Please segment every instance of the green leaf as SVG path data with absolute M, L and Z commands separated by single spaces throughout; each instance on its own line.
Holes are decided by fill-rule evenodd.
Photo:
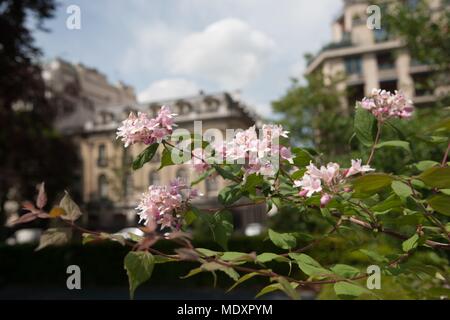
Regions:
M 227 291 L 228 292 L 229 292 L 235 288 L 235 287 L 244 282 L 255 276 L 259 275 L 260 274 L 256 272 L 252 272 L 244 275 L 237 280 Z
M 424 171 L 424 172 L 417 177 L 422 181 L 428 186 L 432 188 L 437 188 L 441 189 L 450 188 L 450 167 L 434 167 Z
M 283 277 L 278 277 L 277 280 L 281 285 L 282 290 L 292 299 L 294 300 L 298 300 L 299 299 L 299 295 L 296 290 L 295 290 L 298 285 L 298 284 L 293 285 L 293 283 L 291 283 L 286 279 Z
M 80 209 L 77 204 L 73 201 L 67 191 L 66 191 L 64 196 L 61 200 L 59 206 L 60 207 L 64 210 L 64 214 L 60 216 L 62 219 L 72 221 L 72 222 L 78 219 L 82 214 Z
M 439 163 L 435 161 L 427 160 L 423 161 L 421 161 L 415 164 L 415 165 L 418 170 L 422 172 L 436 166 L 437 165 L 439 165 Z
M 364 293 L 370 293 L 370 291 L 358 285 L 351 283 L 342 281 L 334 284 L 334 290 L 337 296 L 341 299 L 353 299 L 359 296 Z
M 395 140 L 391 140 L 393 141 L 387 141 L 379 143 L 374 147 L 377 149 L 385 147 L 397 147 L 402 148 L 407 151 L 410 152 L 411 152 L 410 146 L 409 142 L 405 141 Z
M 295 156 L 293 159 L 294 165 L 300 168 L 304 167 L 310 164 L 310 160 L 311 162 L 313 159 L 309 152 L 303 149 L 299 148 L 295 147 L 297 148 L 292 148 L 292 152 Z
M 158 255 L 154 255 L 154 263 L 156 264 L 160 264 L 170 262 L 174 262 L 178 261 L 178 260 L 168 257 Z
M 278 290 L 282 290 L 281 284 L 279 283 L 274 283 L 276 284 L 271 284 L 265 287 L 259 291 L 255 298 L 258 298 L 268 293 Z
M 226 167 L 221 167 L 220 165 L 214 164 L 213 167 L 218 173 L 220 175 L 225 179 L 226 179 L 234 181 L 236 178 L 236 176 L 230 171 L 224 168 L 228 168 Z
M 368 174 L 358 177 L 353 180 L 353 187 L 355 192 L 354 195 L 356 197 L 366 197 L 374 194 L 389 186 L 394 179 L 392 176 L 385 174 L 378 173 L 376 174 Z
M 261 263 L 265 263 L 269 262 L 273 260 L 283 262 L 287 262 L 291 261 L 287 258 L 283 256 L 278 255 L 273 253 L 262 253 L 257 256 L 257 261 Z
M 297 180 L 301 179 L 304 175 L 306 171 L 305 167 L 304 169 L 302 169 L 298 170 L 293 173 L 292 173 L 291 177 L 293 180 Z
M 213 235 L 214 240 L 225 250 L 228 250 L 228 240 L 231 236 L 234 230 L 232 214 L 227 211 L 220 211 L 215 213 L 215 214 L 211 216 L 205 215 L 202 216 L 208 224 Z
M 281 284 L 279 283 L 275 283 L 267 286 L 260 290 L 258 293 L 255 297 L 256 298 L 258 298 L 266 294 L 274 291 L 279 290 L 283 291 L 283 288 Z M 295 288 L 299 285 L 296 283 L 291 283 L 292 288 Z
M 381 263 L 383 262 L 387 262 L 388 260 L 388 259 L 381 255 L 376 252 L 364 249 L 360 249 L 359 251 L 361 252 L 373 260 L 373 261 Z
M 402 198 L 406 198 L 412 195 L 413 193 L 411 187 L 404 183 L 399 181 L 393 181 L 391 185 L 392 188 L 395 194 Z
M 219 252 L 203 248 L 197 248 L 196 250 L 202 254 L 203 256 L 208 257 L 213 257 L 219 255 Z
M 402 243 L 402 248 L 404 252 L 408 252 L 417 247 L 419 243 L 420 238 L 418 234 L 414 234 L 413 236 L 406 240 Z
M 41 235 L 39 244 L 35 251 L 38 251 L 48 246 L 59 246 L 64 245 L 68 243 L 71 237 L 71 229 L 69 228 L 51 228 L 47 230 Z
M 257 174 L 252 174 L 247 177 L 245 182 L 241 189 L 242 191 L 254 194 L 256 193 L 256 187 L 260 185 L 264 182 L 264 178 L 261 175 Z
M 254 260 L 249 254 L 241 252 L 224 252 L 220 259 L 224 261 L 252 261 Z
M 402 207 L 403 203 L 399 197 L 395 194 L 393 194 L 381 202 L 377 203 L 370 209 L 375 212 L 382 213 L 388 212 Z
M 342 276 L 340 277 L 351 278 L 357 276 L 361 273 L 360 272 L 358 269 L 348 265 L 342 264 L 337 264 L 331 268 L 331 271 L 337 275 Z
M 361 107 L 357 107 L 355 112 L 354 125 L 355 134 L 358 139 L 364 146 L 369 147 L 373 145 L 374 141 L 374 131 L 376 127 L 376 120 L 374 116 L 369 112 Z
M 199 216 L 198 210 L 193 208 L 191 208 L 191 209 L 186 212 L 185 212 L 183 216 L 185 221 L 185 225 L 188 226 L 192 224 Z
M 158 167 L 158 171 L 167 166 L 175 165 L 175 164 L 172 159 L 172 154 L 171 150 L 165 148 L 162 153 L 161 159 L 161 163 L 159 169 Z
M 431 196 L 428 200 L 428 203 L 433 209 L 434 210 L 444 215 L 449 216 L 450 216 L 450 196 L 445 194 L 439 194 Z
M 224 187 L 219 193 L 218 198 L 221 204 L 226 205 L 230 205 L 239 200 L 242 196 L 242 192 L 239 184 L 235 184 L 237 185 L 232 185 Z
M 134 300 L 134 293 L 137 287 L 139 286 L 150 278 L 155 264 L 155 260 L 152 254 L 146 251 L 130 251 L 126 256 L 124 260 L 124 268 L 126 269 L 129 281 L 130 298 Z
M 180 277 L 181 279 L 185 279 L 193 276 L 204 271 L 205 271 L 205 270 L 199 267 L 191 270 L 190 271 L 187 275 Z
M 301 253 L 302 254 L 296 253 L 289 253 L 289 257 L 290 257 L 296 261 L 299 267 L 306 275 L 311 276 L 315 276 L 328 275 L 332 273 L 330 270 L 324 268 L 315 260 L 311 257 L 305 254 Z
M 136 170 L 142 168 L 144 164 L 152 160 L 152 159 L 156 153 L 159 146 L 159 143 L 153 143 L 153 144 L 149 146 L 142 152 L 141 152 L 133 162 L 132 166 L 133 170 Z
M 83 245 L 93 241 L 95 241 L 99 239 L 98 236 L 92 235 L 94 234 L 87 233 L 83 233 L 82 236 L 82 243 Z
M 238 280 L 240 276 L 239 275 L 232 267 L 226 266 L 213 261 L 214 262 L 208 262 L 204 263 L 201 267 L 201 269 L 212 272 L 218 270 L 223 272 L 226 274 L 232 279 L 236 281 Z
M 204 180 L 211 175 L 214 171 L 214 169 L 212 168 L 208 170 L 200 175 L 198 178 L 191 182 L 191 186 L 194 186 Z
M 269 228 L 268 232 L 270 240 L 277 246 L 281 248 L 286 250 L 291 249 L 295 247 L 297 242 L 295 236 L 289 233 L 278 233 L 270 229 Z

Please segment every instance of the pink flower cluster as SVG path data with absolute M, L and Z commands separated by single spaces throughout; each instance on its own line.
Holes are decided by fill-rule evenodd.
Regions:
M 172 133 L 174 125 L 174 117 L 177 114 L 173 114 L 168 106 L 162 106 L 158 113 L 156 118 L 151 118 L 145 113 L 140 112 L 136 115 L 132 112 L 127 119 L 122 122 L 122 126 L 119 127 L 117 133 L 117 138 L 121 138 L 125 145 L 127 147 L 136 143 L 142 143 L 149 145 L 156 142 L 160 142 Z
M 161 224 L 161 229 L 166 228 L 179 228 L 181 224 L 181 218 L 177 213 L 181 212 L 188 201 L 202 195 L 198 193 L 197 189 L 192 189 L 185 184 L 181 179 L 178 178 L 171 182 L 169 186 L 159 186 L 151 185 L 146 193 L 143 194 L 140 202 L 137 208 L 141 223 L 142 220 L 147 225 L 152 223 Z
M 215 151 L 215 157 L 208 157 L 203 150 L 199 149 L 193 151 L 194 157 L 193 161 L 194 167 L 198 172 L 204 172 L 210 168 L 210 164 L 214 162 L 214 159 L 224 159 L 226 164 L 231 164 L 235 163 L 244 165 L 245 174 L 248 175 L 255 173 L 268 176 L 272 176 L 276 173 L 280 158 L 293 163 L 292 155 L 290 149 L 280 145 L 279 141 L 281 137 L 287 137 L 288 132 L 284 130 L 281 125 L 264 125 L 261 129 L 259 138 L 255 125 L 244 131 L 237 132 L 232 140 L 224 143 L 217 143 L 212 147 Z
M 329 163 L 325 166 L 317 167 L 311 163 L 307 166 L 307 170 L 303 176 L 302 179 L 294 181 L 294 186 L 302 189 L 298 194 L 303 197 L 310 197 L 315 193 L 322 193 L 321 202 L 321 206 L 325 206 L 332 198 L 331 194 L 338 192 L 339 187 L 344 183 L 346 178 L 359 173 L 374 171 L 374 169 L 367 165 L 362 165 L 361 159 L 351 160 L 351 167 L 347 169 L 341 170 L 339 164 L 335 163 Z
M 410 118 L 414 110 L 414 105 L 413 107 L 412 101 L 408 100 L 402 92 L 396 90 L 394 94 L 388 91 L 379 89 L 373 89 L 372 93 L 370 97 L 365 97 L 361 102 L 361 107 L 371 112 L 377 119 L 381 120 L 385 120 L 389 118 Z

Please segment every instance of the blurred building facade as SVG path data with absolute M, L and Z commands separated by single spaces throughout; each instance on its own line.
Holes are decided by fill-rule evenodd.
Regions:
M 347 97 L 342 99 L 343 107 L 353 106 L 354 101 L 359 100 L 363 97 L 369 95 L 373 88 L 379 88 L 391 91 L 402 90 L 417 106 L 426 105 L 435 101 L 440 88 L 428 88 L 426 83 L 432 72 L 431 66 L 424 65 L 412 59 L 403 42 L 394 38 L 384 29 L 381 15 L 381 29 L 370 29 L 367 25 L 368 16 L 367 9 L 371 2 L 364 0 L 344 0 L 344 7 L 342 12 L 332 25 L 332 42 L 326 46 L 315 56 L 310 61 L 306 70 L 306 75 L 318 71 L 323 72 L 325 78 L 339 74 L 345 75 L 346 79 L 339 84 L 339 89 L 347 92 Z M 441 1 L 437 0 L 430 0 L 430 15 L 439 10 Z M 406 5 L 413 7 L 417 5 L 417 1 L 404 1 Z
M 127 85 L 121 82 L 117 84 L 111 84 L 103 73 L 94 68 L 88 67 L 82 64 L 73 64 L 60 58 L 57 58 L 43 65 L 43 78 L 50 89 L 47 93 L 58 104 L 57 117 L 55 125 L 61 131 L 65 133 L 78 131 L 83 128 L 85 122 L 90 120 L 98 107 L 103 106 L 124 104 L 137 102 L 133 87 Z
M 257 116 L 236 95 L 225 92 L 206 94 L 202 92 L 195 96 L 163 101 L 157 101 L 146 103 L 137 103 L 133 88 L 122 84 L 116 86 L 109 83 L 104 75 L 94 69 L 79 65 L 73 65 L 58 58 L 44 67 L 44 77 L 49 85 L 51 94 L 59 94 L 61 107 L 56 124 L 62 132 L 75 141 L 82 163 L 78 187 L 87 213 L 85 223 L 91 228 L 115 230 L 137 225 L 138 218 L 135 210 L 141 194 L 151 185 L 166 185 L 177 176 L 188 182 L 195 180 L 200 175 L 193 171 L 190 165 L 169 166 L 159 170 L 162 146 L 152 161 L 136 172 L 130 169 L 132 161 L 146 146 L 136 144 L 125 149 L 122 142 L 116 139 L 116 132 L 121 122 L 132 112 L 144 112 L 154 115 L 162 105 L 169 105 L 177 115 L 176 120 L 177 128 L 183 128 L 194 134 L 194 121 L 201 121 L 202 131 L 213 129 L 219 130 L 225 138 L 225 129 L 245 129 L 257 123 Z M 219 177 L 210 176 L 195 187 L 204 195 L 195 201 L 195 205 L 201 208 L 213 208 L 220 207 L 217 201 L 218 191 L 225 186 L 225 181 Z M 235 229 L 243 232 L 248 225 L 263 224 L 266 216 L 265 206 L 256 206 L 233 210 Z

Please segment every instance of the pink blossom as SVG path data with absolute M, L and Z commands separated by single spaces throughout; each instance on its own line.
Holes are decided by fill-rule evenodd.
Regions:
M 352 175 L 363 172 L 373 171 L 374 169 L 367 165 L 361 165 L 361 159 L 351 160 L 352 166 L 348 169 L 340 169 L 339 164 L 331 162 L 325 166 L 317 167 L 311 162 L 306 168 L 307 170 L 302 178 L 293 182 L 294 187 L 301 188 L 300 195 L 301 196 L 311 197 L 315 192 L 322 192 L 322 195 L 328 195 L 336 193 L 343 188 L 346 190 L 348 186 L 345 186 L 346 178 Z M 326 196 L 323 201 L 328 199 Z
M 237 161 L 240 164 L 244 164 L 245 176 L 249 175 L 254 173 L 267 176 L 274 176 L 278 169 L 280 157 L 293 163 L 292 155 L 289 149 L 280 145 L 279 142 L 280 137 L 287 137 L 288 132 L 284 130 L 281 125 L 264 125 L 260 131 L 260 138 L 254 125 L 246 130 L 238 132 L 232 140 L 223 145 L 220 151 L 225 157 L 228 163 Z
M 302 191 L 306 191 L 306 197 L 311 197 L 314 193 L 322 191 L 321 180 L 310 175 L 306 173 L 305 173 L 301 180 L 297 180 L 293 182 L 296 187 L 301 187 Z
M 174 225 L 175 219 L 171 214 L 164 214 L 158 221 L 158 222 L 156 223 L 161 224 L 161 229 L 166 228 L 166 227 L 170 228 Z
M 322 208 L 326 207 L 328 203 L 332 200 L 332 198 L 329 194 L 325 193 L 324 193 L 321 198 L 320 200 L 320 204 L 321 208 Z
M 37 186 L 38 194 L 36 202 L 36 207 L 39 209 L 41 209 L 46 205 L 47 201 L 47 196 L 45 190 L 45 182 L 43 182 Z
M 162 106 L 156 118 L 150 118 L 147 114 L 140 112 L 136 115 L 132 112 L 127 119 L 123 121 L 121 126 L 117 129 L 117 138 L 120 138 L 124 142 L 125 148 L 136 143 L 142 143 L 149 145 L 163 140 L 172 133 L 174 117 L 176 114 L 170 113 L 170 108 L 166 106 Z
M 199 193 L 194 189 L 189 188 L 181 179 L 177 179 L 171 182 L 170 186 L 150 186 L 147 192 L 142 195 L 140 202 L 137 208 L 138 214 L 140 217 L 140 221 L 143 221 L 147 225 L 154 222 L 161 224 L 161 228 L 176 225 L 176 216 L 177 212 L 181 211 L 187 202 L 199 195 Z
M 371 112 L 374 116 L 380 120 L 385 120 L 391 118 L 410 118 L 414 110 L 414 107 L 411 100 L 408 100 L 405 96 L 401 91 L 397 91 L 393 94 L 389 91 L 378 89 L 374 89 L 370 97 L 365 97 L 361 102 L 361 107 Z
M 290 163 L 293 164 L 293 157 L 290 148 L 287 148 L 283 146 L 280 149 L 280 154 L 281 158 L 285 159 L 286 160 Z
M 328 163 L 326 167 L 325 166 L 321 166 L 319 170 L 312 162 L 311 162 L 309 166 L 305 167 L 308 169 L 308 173 L 312 176 L 317 179 L 321 179 L 325 184 L 331 185 L 334 179 L 338 177 L 340 165 L 336 163 Z
M 362 161 L 363 160 L 359 159 L 353 160 L 352 158 L 351 162 L 351 166 L 347 171 L 345 175 L 347 177 L 360 173 L 372 171 L 376 170 L 372 168 L 368 165 L 361 165 Z
M 197 148 L 192 151 L 192 158 L 188 163 L 193 165 L 194 170 L 198 173 L 202 173 L 210 169 L 211 165 L 208 163 L 208 159 L 207 159 L 205 150 L 201 148 Z

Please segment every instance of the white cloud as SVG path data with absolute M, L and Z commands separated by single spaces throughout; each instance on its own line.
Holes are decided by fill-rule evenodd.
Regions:
M 144 90 L 138 94 L 138 102 L 145 102 L 159 100 L 169 99 L 198 94 L 199 90 L 198 86 L 195 83 L 183 78 L 170 78 L 156 81 L 152 83 Z
M 262 32 L 252 28 L 248 24 L 241 20 L 233 18 L 228 18 L 213 23 L 206 27 L 203 31 L 190 34 L 183 39 L 173 53 L 170 60 L 172 72 L 199 76 L 214 82 L 227 89 L 234 89 L 243 87 L 256 77 L 262 70 L 275 46 L 274 41 Z
M 133 28 L 132 36 L 132 44 L 125 51 L 121 65 L 121 70 L 126 73 L 130 73 L 148 71 L 152 72 L 160 68 L 165 62 L 166 57 L 173 48 L 174 44 L 180 41 L 184 32 L 170 27 L 163 23 L 158 22 L 151 25 L 140 25 L 139 27 Z

